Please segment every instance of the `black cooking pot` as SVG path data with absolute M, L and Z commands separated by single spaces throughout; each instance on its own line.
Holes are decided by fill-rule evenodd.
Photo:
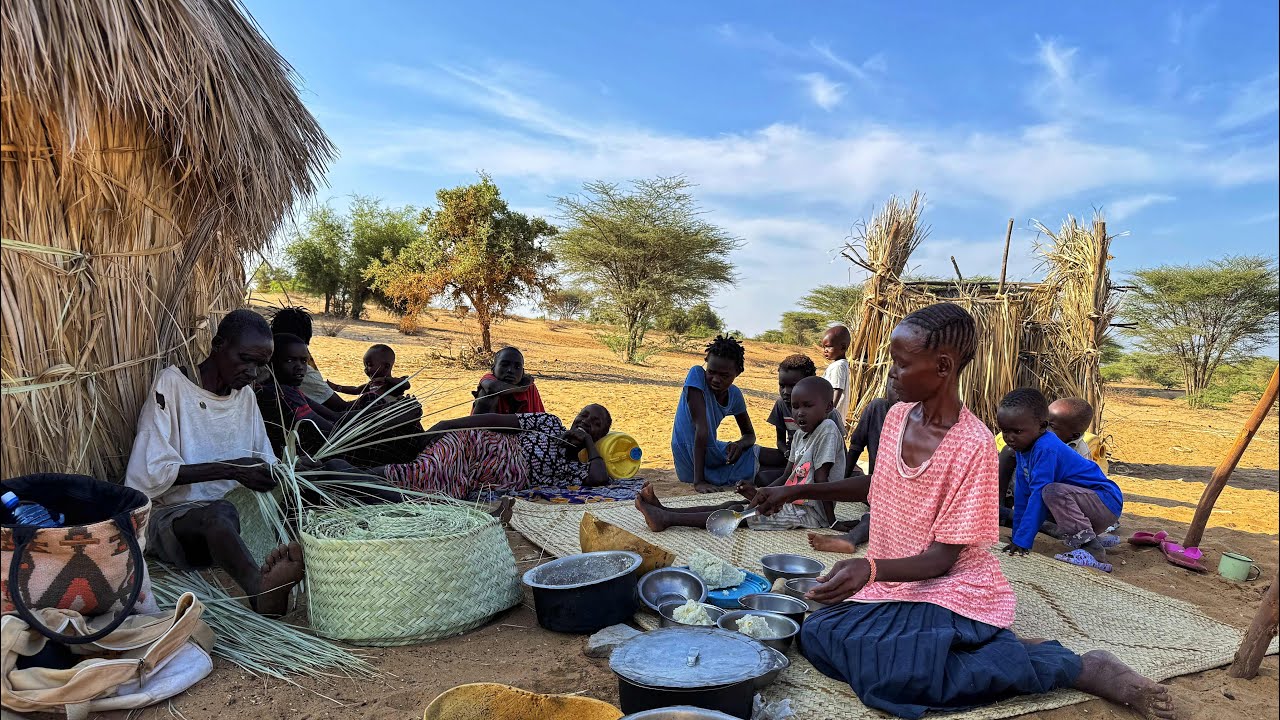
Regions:
M 714 710 L 740 718 L 751 718 L 753 696 L 790 664 L 785 655 L 747 636 L 718 629 L 681 627 L 654 630 L 628 640 L 620 645 L 611 655 L 610 666 L 619 679 L 619 697 L 622 711 L 627 714 L 677 705 L 686 705 Z
M 532 589 L 538 624 L 548 630 L 569 633 L 593 633 L 605 627 L 631 620 L 637 609 L 636 589 L 637 583 L 636 571 L 642 563 L 641 555 L 628 551 L 602 551 L 567 556 L 528 570 L 523 577 L 524 583 Z

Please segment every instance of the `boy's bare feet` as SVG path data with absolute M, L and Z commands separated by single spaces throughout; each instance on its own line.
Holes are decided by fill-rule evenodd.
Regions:
M 643 492 L 638 494 L 634 502 L 635 508 L 642 513 L 650 530 L 654 532 L 661 532 L 668 528 L 670 523 L 667 518 L 667 511 L 660 504 L 652 504 L 644 500 Z
M 693 487 L 696 492 L 704 494 L 709 493 L 719 492 L 720 488 L 708 482 L 696 482 Z
M 645 503 L 659 508 L 663 507 L 652 484 L 650 483 L 645 483 L 637 494 L 637 498 L 641 501 Z
M 808 535 L 809 543 L 813 549 L 825 552 L 852 554 L 856 551 L 856 547 L 853 543 L 849 541 L 847 535 L 828 535 L 811 532 Z
M 1105 651 L 1093 651 L 1082 655 L 1083 665 L 1081 673 L 1075 684 L 1075 688 L 1122 705 L 1129 707 L 1148 720 L 1171 720 L 1176 717 L 1172 695 L 1168 688 L 1142 676 L 1119 660 L 1115 655 Z
M 261 567 L 260 590 L 253 603 L 255 610 L 264 616 L 279 617 L 287 612 L 290 590 L 302 580 L 304 573 L 302 549 L 298 543 L 294 542 L 278 547 L 267 556 Z

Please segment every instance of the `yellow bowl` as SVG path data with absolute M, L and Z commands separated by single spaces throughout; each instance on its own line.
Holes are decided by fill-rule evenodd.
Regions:
M 434 699 L 425 709 L 424 720 L 620 720 L 622 712 L 610 704 L 587 697 L 559 695 L 543 695 L 496 683 L 475 683 L 457 686 L 446 691 Z

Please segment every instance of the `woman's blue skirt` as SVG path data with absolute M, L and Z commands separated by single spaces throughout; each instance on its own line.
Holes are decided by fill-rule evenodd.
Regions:
M 1080 657 L 1053 640 L 1031 645 L 1020 640 L 1010 631 L 967 618 L 935 604 L 907 602 L 861 603 L 843 602 L 812 614 L 802 626 L 801 645 L 804 656 L 825 675 L 848 683 L 864 704 L 904 718 L 918 718 L 928 711 L 956 711 L 989 704 L 1013 696 L 1043 693 L 1073 685 L 1082 669 Z

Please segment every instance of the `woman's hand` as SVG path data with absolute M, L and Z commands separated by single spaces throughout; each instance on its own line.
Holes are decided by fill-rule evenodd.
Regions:
M 821 583 L 805 594 L 806 598 L 825 604 L 831 604 L 847 600 L 863 588 L 870 578 L 870 565 L 865 559 L 844 559 L 835 563 L 827 574 L 816 579 Z
M 274 490 L 278 484 L 270 472 L 270 467 L 261 461 L 254 458 L 246 458 L 231 462 L 237 467 L 234 474 L 236 480 L 244 486 L 257 492 L 268 492 Z
M 736 463 L 743 453 L 751 447 L 751 443 L 745 443 L 741 440 L 727 443 L 725 450 L 725 454 L 727 463 L 732 464 Z
M 594 442 L 593 439 L 587 431 L 581 428 L 573 428 L 565 432 L 565 439 L 575 446 L 581 448 L 587 448 L 590 444 Z
M 792 499 L 789 495 L 792 489 L 788 486 L 779 485 L 757 488 L 748 508 L 758 508 L 759 514 L 767 516 L 775 514 L 788 502 Z

